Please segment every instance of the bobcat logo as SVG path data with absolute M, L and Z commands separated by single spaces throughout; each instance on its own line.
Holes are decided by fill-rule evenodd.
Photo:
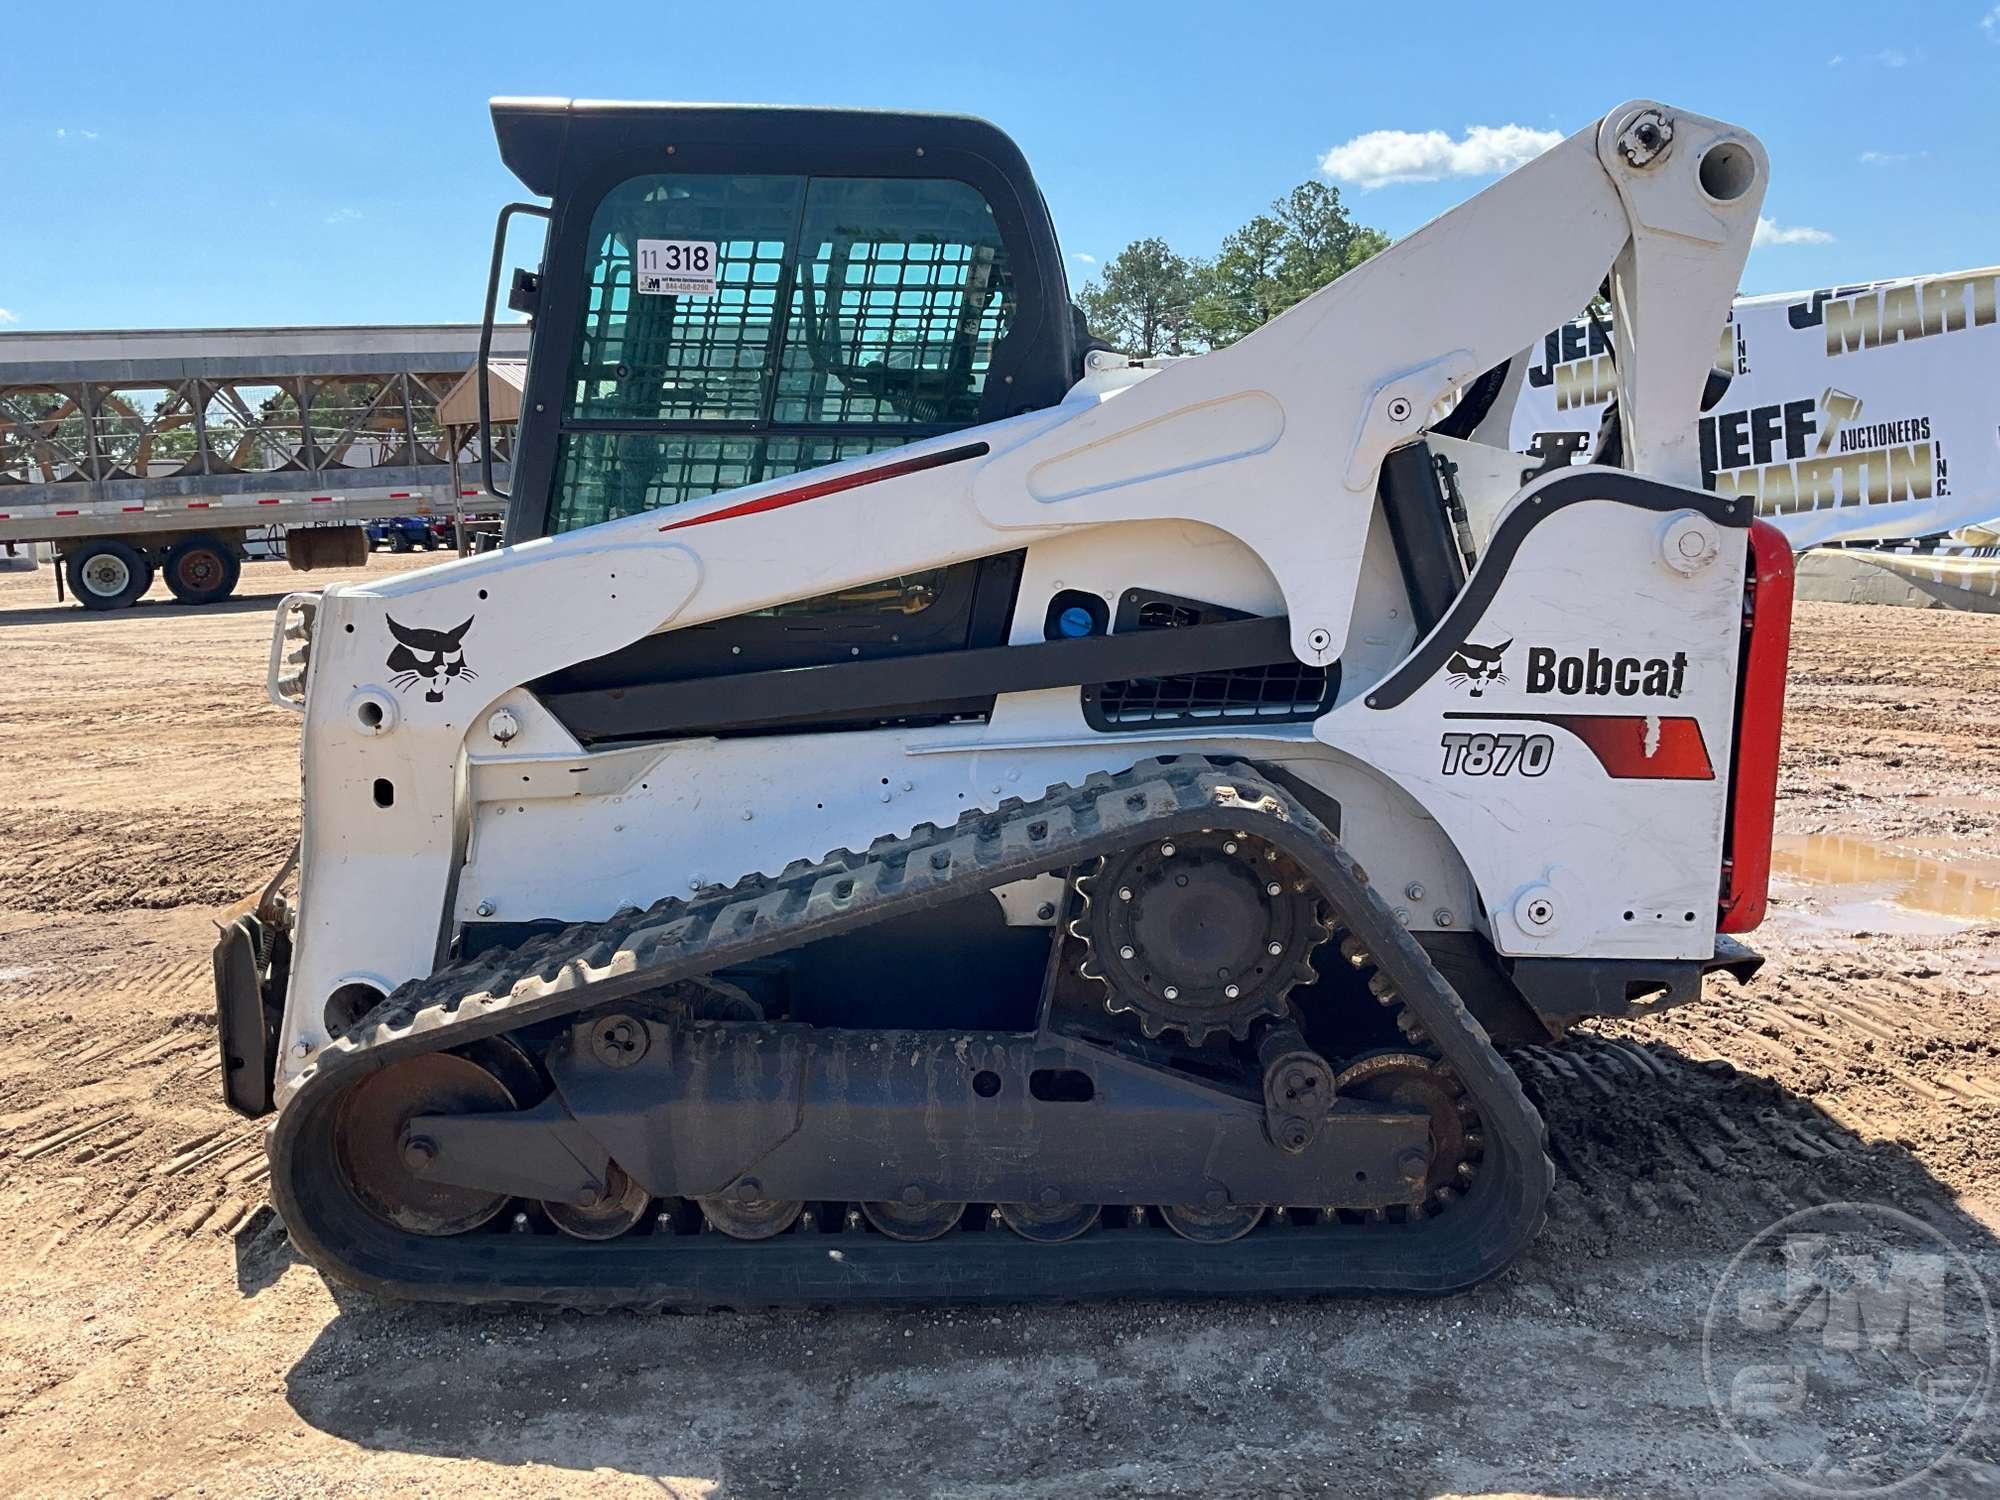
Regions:
M 1509 680 L 1503 669 L 1503 654 L 1513 642 L 1512 637 L 1496 646 L 1482 646 L 1467 641 L 1456 648 L 1446 663 L 1446 671 L 1454 686 L 1467 686 L 1473 698 L 1481 697 L 1487 684 L 1504 684 Z
M 479 675 L 464 662 L 461 641 L 474 622 L 472 618 L 448 631 L 403 626 L 390 617 L 385 617 L 391 634 L 398 643 L 387 657 L 386 664 L 396 675 L 390 680 L 400 693 L 421 680 L 426 684 L 425 701 L 435 703 L 443 701 L 445 688 L 452 679 L 474 679 Z

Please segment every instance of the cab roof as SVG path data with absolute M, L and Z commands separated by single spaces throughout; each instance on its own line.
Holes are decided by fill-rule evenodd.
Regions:
M 885 154 L 919 155 L 927 150 L 958 151 L 982 157 L 1010 177 L 1031 180 L 1027 163 L 1014 142 L 991 121 L 959 114 L 788 105 L 588 100 L 535 97 L 498 97 L 489 102 L 502 160 L 534 195 L 554 198 L 561 186 L 566 155 L 589 160 L 649 145 L 676 155 L 685 170 L 727 170 L 732 146 L 766 161 L 776 149 L 796 152 L 803 171 L 824 170 L 819 164 L 846 156 L 876 160 Z

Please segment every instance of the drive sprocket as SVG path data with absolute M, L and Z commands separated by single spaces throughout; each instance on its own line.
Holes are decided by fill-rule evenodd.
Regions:
M 1246 1040 L 1252 1023 L 1262 1016 L 1283 1017 L 1291 990 L 1316 978 L 1311 955 L 1329 933 L 1315 888 L 1300 868 L 1276 847 L 1247 833 L 1218 830 L 1156 840 L 1107 856 L 1075 881 L 1083 906 L 1068 931 L 1085 946 L 1078 972 L 1105 985 L 1107 1011 L 1132 1014 L 1149 1039 L 1177 1029 L 1195 1046 L 1217 1031 Z

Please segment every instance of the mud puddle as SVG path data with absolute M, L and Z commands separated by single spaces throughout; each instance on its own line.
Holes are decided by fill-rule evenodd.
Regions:
M 1953 933 L 1985 922 L 2000 921 L 2000 865 L 1984 861 L 1957 865 L 1861 838 L 1828 834 L 1778 836 L 1773 842 L 1772 867 L 1783 913 L 1808 926 L 1916 935 Z

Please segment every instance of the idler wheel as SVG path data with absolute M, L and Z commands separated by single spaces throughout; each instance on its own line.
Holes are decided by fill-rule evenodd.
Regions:
M 335 1123 L 335 1156 L 342 1180 L 368 1210 L 388 1223 L 413 1234 L 438 1237 L 462 1234 L 490 1222 L 506 1205 L 510 1195 L 429 1180 L 424 1170 L 436 1149 L 421 1138 L 404 1140 L 409 1120 L 425 1115 L 514 1111 L 520 1103 L 507 1086 L 476 1062 L 447 1052 L 411 1057 L 387 1066 L 353 1087 L 340 1102 Z

